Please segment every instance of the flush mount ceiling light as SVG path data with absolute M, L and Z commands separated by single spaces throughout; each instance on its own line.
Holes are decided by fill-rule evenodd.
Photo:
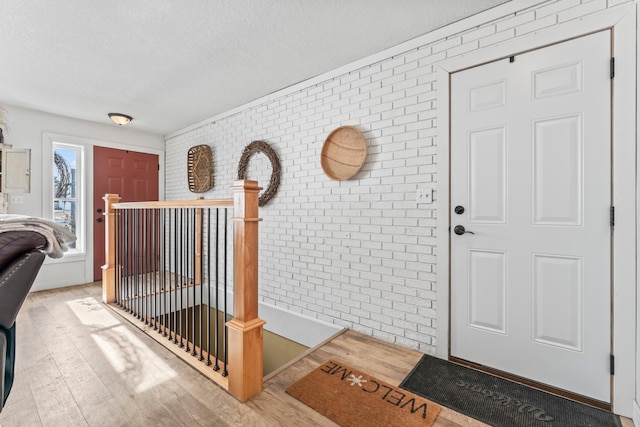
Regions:
M 118 113 L 108 113 L 108 115 L 114 123 L 115 123 L 120 126 L 124 125 L 128 123 L 132 120 L 132 117 L 124 114 Z

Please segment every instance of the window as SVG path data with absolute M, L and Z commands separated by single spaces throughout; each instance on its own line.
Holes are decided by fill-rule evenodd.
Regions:
M 53 220 L 66 227 L 78 237 L 77 241 L 70 245 L 70 252 L 84 252 L 84 236 L 82 222 L 82 163 L 84 150 L 82 146 L 58 143 L 53 142 Z

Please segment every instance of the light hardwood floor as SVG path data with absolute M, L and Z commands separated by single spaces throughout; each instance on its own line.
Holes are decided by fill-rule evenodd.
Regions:
M 18 336 L 16 378 L 11 395 L 0 417 L 0 427 L 69 426 L 333 426 L 337 425 L 285 393 L 286 387 L 331 357 L 392 384 L 399 384 L 419 359 L 421 354 L 350 331 L 343 333 L 268 379 L 262 393 L 245 404 L 240 403 L 101 303 L 99 283 L 56 290 L 33 293 L 28 298 L 17 319 Z M 444 407 L 436 422 L 436 426 L 451 427 L 486 425 Z M 630 420 L 623 420 L 623 426 L 633 426 Z

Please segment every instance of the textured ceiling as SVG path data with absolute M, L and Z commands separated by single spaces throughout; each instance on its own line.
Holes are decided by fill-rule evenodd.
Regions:
M 91 121 L 108 123 L 107 112 L 121 112 L 135 117 L 129 127 L 160 134 L 165 134 L 218 114 L 275 91 L 360 59 L 502 3 L 507 0 L 199 0 L 176 1 L 140 0 L 126 2 L 119 0 L 21 0 L 0 2 L 0 104 L 10 104 Z

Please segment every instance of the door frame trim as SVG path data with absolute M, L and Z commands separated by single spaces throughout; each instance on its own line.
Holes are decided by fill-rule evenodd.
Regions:
M 164 200 L 165 184 L 165 152 L 157 149 L 116 142 L 50 132 L 44 131 L 42 137 L 42 159 L 43 179 L 45 183 L 42 188 L 43 216 L 49 218 L 53 213 L 50 205 L 53 195 L 53 186 L 48 184 L 53 172 L 53 158 L 52 147 L 54 141 L 84 146 L 85 150 L 84 166 L 85 170 L 84 182 L 85 190 L 84 196 L 85 200 L 85 241 L 86 248 L 84 253 L 51 261 L 45 261 L 45 263 L 54 262 L 84 262 L 84 284 L 93 282 L 94 267 L 93 262 L 94 255 L 93 222 L 88 220 L 87 216 L 93 212 L 93 147 L 98 146 L 123 150 L 127 150 L 158 155 L 159 161 L 159 199 Z M 91 232 L 87 229 L 91 225 Z
M 614 234 L 612 268 L 612 302 L 614 309 L 612 315 L 612 346 L 616 359 L 616 371 L 622 373 L 613 377 L 612 392 L 612 406 L 615 413 L 631 417 L 635 393 L 636 369 L 635 359 L 636 325 L 636 255 L 640 249 L 636 246 L 638 234 L 636 218 L 637 187 L 636 166 L 637 155 L 636 148 L 636 3 L 610 9 L 482 49 L 466 56 L 437 64 L 437 114 L 438 120 L 437 149 L 437 258 L 437 339 L 436 356 L 448 360 L 450 340 L 450 302 L 449 298 L 450 276 L 450 234 L 449 230 L 450 176 L 450 75 L 454 72 L 599 31 L 612 29 L 612 49 L 617 66 L 612 95 L 612 158 L 613 200 L 616 207 L 616 230 L 634 230 L 629 233 L 618 232 Z

